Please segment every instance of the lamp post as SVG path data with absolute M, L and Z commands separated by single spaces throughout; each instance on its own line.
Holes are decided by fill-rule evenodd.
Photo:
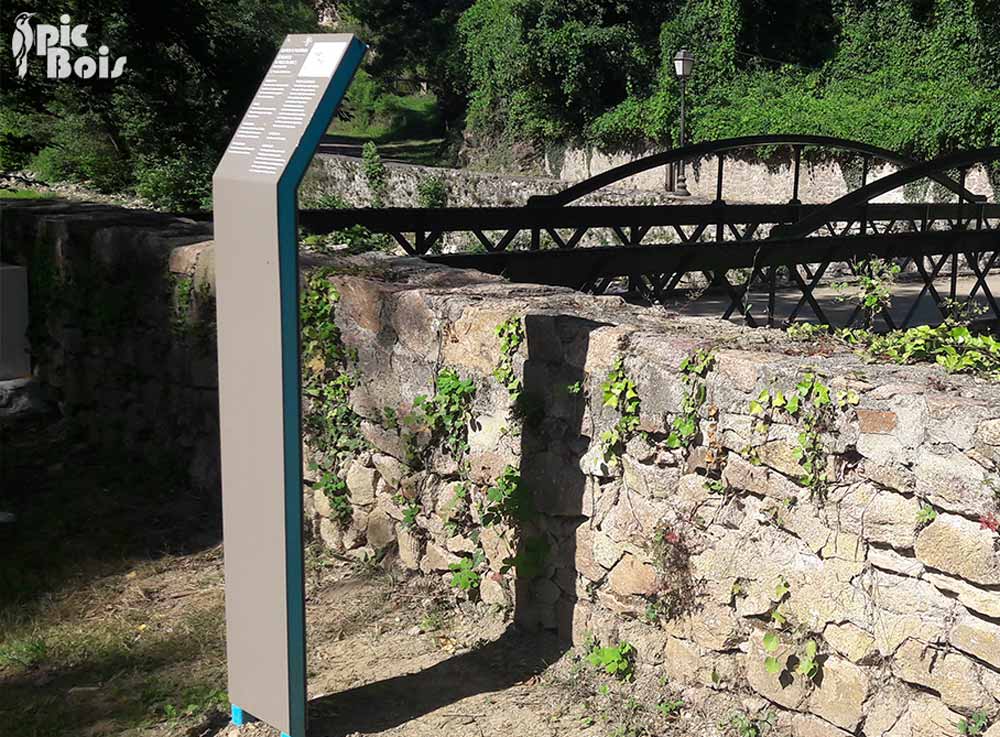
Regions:
M 687 78 L 691 75 L 695 59 L 693 55 L 686 49 L 682 49 L 675 54 L 673 60 L 675 72 L 680 82 L 681 95 L 680 106 L 680 128 L 679 143 L 680 147 L 684 147 L 686 143 L 685 132 L 685 98 Z M 686 183 L 686 177 L 685 170 L 686 162 L 682 160 L 678 164 L 678 173 L 675 190 L 675 194 L 682 196 L 690 196 Z

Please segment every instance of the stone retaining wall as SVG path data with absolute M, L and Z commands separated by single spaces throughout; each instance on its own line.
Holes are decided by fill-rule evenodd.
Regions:
M 958 735 L 956 722 L 981 710 L 994 720 L 1000 712 L 1000 539 L 989 527 L 997 512 L 1000 453 L 1000 386 L 947 375 L 936 367 L 870 366 L 848 353 L 791 341 L 783 335 L 641 310 L 612 297 L 587 297 L 552 288 L 512 285 L 484 275 L 428 267 L 417 261 L 348 259 L 339 264 L 337 318 L 346 345 L 358 350 L 353 404 L 369 447 L 344 464 L 354 515 L 346 528 L 331 522 L 321 493 L 315 499 L 323 540 L 337 552 L 358 557 L 397 555 L 402 566 L 451 579 L 469 569 L 481 579 L 470 595 L 511 608 L 521 622 L 557 629 L 571 642 L 632 643 L 640 677 L 665 677 L 711 699 L 754 694 L 779 711 L 779 734 L 886 737 Z M 448 454 L 414 402 L 418 394 L 433 398 L 440 371 L 452 370 L 475 385 L 466 450 Z M 519 489 L 531 494 L 536 513 L 497 522 L 489 516 L 507 473 L 520 477 Z M 525 333 L 507 365 L 521 384 L 521 399 L 513 402 L 501 355 L 497 326 L 514 318 Z M 810 485 L 796 448 L 810 418 L 819 416 L 814 455 L 830 482 Z M 602 387 L 614 372 L 623 397 L 631 386 L 639 403 L 634 426 L 618 424 L 623 415 Z M 670 434 L 686 408 L 697 419 L 690 448 Z M 601 437 L 617 425 L 623 434 L 620 457 L 606 451 Z M 787 408 L 802 380 L 814 381 L 794 415 Z M 813 641 L 818 649 L 809 676 L 796 671 Z M 711 356 L 705 371 L 679 368 L 692 355 Z M 520 550 L 523 576 L 508 570 Z
M 726 158 L 723 198 L 730 203 L 778 203 L 788 201 L 792 195 L 794 168 L 790 155 L 786 149 L 767 162 L 751 158 Z M 814 161 L 809 158 L 807 149 L 802 161 L 799 199 L 807 203 L 827 203 L 859 187 L 862 179 L 862 161 L 860 156 L 846 154 L 837 158 Z M 630 152 L 609 152 L 590 147 L 563 144 L 549 146 L 545 155 L 545 173 L 568 183 L 588 178 L 610 169 L 657 152 L 663 149 L 640 149 Z M 717 183 L 717 158 L 710 156 L 691 162 L 687 169 L 687 186 L 693 196 L 708 201 L 715 200 Z M 954 201 L 954 195 L 933 182 L 922 181 L 880 196 L 873 202 L 903 202 Z M 987 195 L 990 201 L 996 201 L 1000 195 L 1000 178 L 991 178 L 985 166 L 979 165 L 969 170 L 967 184 L 971 191 Z M 622 185 L 641 191 L 663 192 L 664 187 L 664 171 L 662 167 L 638 174 L 623 181 Z M 867 181 L 873 181 L 896 172 L 899 168 L 885 163 L 874 162 Z
M 28 268 L 30 336 L 34 375 L 49 388 L 61 411 L 92 440 L 126 460 L 132 457 L 208 491 L 218 489 L 218 409 L 215 341 L 214 278 L 211 226 L 160 214 L 109 206 L 53 201 L 15 201 L 0 203 L 0 236 L 4 259 Z

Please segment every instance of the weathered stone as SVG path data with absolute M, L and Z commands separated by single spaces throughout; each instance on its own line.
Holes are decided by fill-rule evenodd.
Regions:
M 881 485 L 897 491 L 912 492 L 916 486 L 916 480 L 914 475 L 910 470 L 899 464 L 892 464 L 882 465 L 873 461 L 865 460 L 860 465 L 859 470 L 862 475 Z
M 337 553 L 342 553 L 345 549 L 342 529 L 329 519 L 324 517 L 320 521 L 320 537 L 327 548 Z
M 352 503 L 363 506 L 374 503 L 377 478 L 376 471 L 363 465 L 359 460 L 355 460 L 349 467 L 346 477 L 346 482 L 350 495 Z
M 827 625 L 823 633 L 824 638 L 831 647 L 854 663 L 863 661 L 875 652 L 875 637 L 851 623 Z
M 313 505 L 315 513 L 325 518 L 329 518 L 333 516 L 333 512 L 328 498 L 324 490 L 317 488 L 313 490 Z
M 696 645 L 683 639 L 671 637 L 667 639 L 663 649 L 663 660 L 660 668 L 665 676 L 672 681 L 689 684 L 698 682 L 698 673 L 705 663 Z
M 915 468 L 917 494 L 926 498 L 934 505 L 949 511 L 958 512 L 970 512 L 988 508 L 993 500 L 993 493 L 984 482 L 985 478 L 985 470 L 980 465 L 961 453 L 957 452 L 945 456 L 934 453 L 922 453 L 918 455 Z
M 523 456 L 521 472 L 522 477 L 532 485 L 536 507 L 541 513 L 556 516 L 591 516 L 593 501 L 588 493 L 589 489 L 585 476 L 579 471 L 578 458 L 571 449 L 564 446 L 551 446 L 547 451 Z
M 484 603 L 505 608 L 510 606 L 511 602 L 508 589 L 502 577 L 494 572 L 484 576 L 480 583 L 480 597 Z
M 453 554 L 432 542 L 428 542 L 425 553 L 420 562 L 420 570 L 426 574 L 442 571 L 449 571 L 451 563 L 458 563 L 460 560 L 459 556 Z
M 849 733 L 842 730 L 821 719 L 807 715 L 797 714 L 791 716 L 791 733 L 792 737 L 850 737 Z
M 865 593 L 862 604 L 868 608 L 852 614 L 853 621 L 866 623 L 865 628 L 875 636 L 877 649 L 883 656 L 890 656 L 907 638 L 914 638 L 923 642 L 933 642 L 943 639 L 954 611 L 954 602 L 926 582 L 907 577 L 899 576 L 877 570 L 873 570 L 867 573 L 860 586 Z
M 613 541 L 609 536 L 598 530 L 595 530 L 592 537 L 594 561 L 603 568 L 610 571 L 618 562 L 621 558 L 624 552 L 622 547 Z
M 791 478 L 799 478 L 803 473 L 803 469 L 796 456 L 798 448 L 784 440 L 773 440 L 763 444 L 757 448 L 757 453 L 762 463 Z
M 763 632 L 758 631 L 750 638 L 750 648 L 747 654 L 746 675 L 748 685 L 758 693 L 777 704 L 788 709 L 800 709 L 805 701 L 809 691 L 806 680 L 802 676 L 792 675 L 786 667 L 780 674 L 770 674 L 764 667 L 765 660 L 770 654 L 763 649 Z M 790 644 L 782 643 L 771 654 L 784 664 L 796 653 Z
M 367 421 L 361 421 L 361 432 L 363 436 L 371 445 L 384 453 L 403 460 L 406 456 L 404 445 L 399 433 L 385 428 L 378 424 Z
M 995 668 L 1000 669 L 1000 626 L 967 614 L 959 619 L 951 630 L 950 637 L 951 644 L 963 651 L 991 665 Z
M 733 488 L 752 492 L 761 495 L 779 499 L 795 499 L 802 490 L 790 480 L 762 466 L 755 466 L 738 455 L 730 454 L 723 475 L 724 482 Z
M 376 469 L 381 477 L 391 489 L 398 490 L 403 478 L 410 473 L 410 469 L 397 459 L 385 454 L 373 454 L 372 461 Z
M 884 543 L 897 548 L 912 548 L 915 538 L 918 513 L 920 506 L 916 499 L 880 489 L 871 484 L 864 483 L 853 486 L 838 502 L 837 507 L 841 523 L 845 529 L 855 532 L 868 541 Z
M 409 529 L 403 525 L 399 525 L 397 531 L 398 549 L 400 562 L 403 567 L 409 570 L 415 570 L 419 569 L 422 547 L 420 539 Z
M 1000 584 L 1000 558 L 994 546 L 994 533 L 978 524 L 957 515 L 939 514 L 934 521 L 920 532 L 916 539 L 915 548 L 917 556 L 925 565 L 976 583 L 991 585 Z
M 897 428 L 897 415 L 893 412 L 858 408 L 856 411 L 859 423 L 860 433 L 890 434 Z
M 659 523 L 670 510 L 669 504 L 662 500 L 651 500 L 626 488 L 621 491 L 617 503 L 602 524 L 601 529 L 614 541 L 620 543 L 632 542 L 639 546 L 645 546 L 655 532 Z
M 594 531 L 586 525 L 581 525 L 577 528 L 574 552 L 575 571 L 592 582 L 600 581 L 606 574 L 606 570 L 597 563 L 594 558 L 594 548 L 593 543 Z
M 899 721 L 900 717 L 906 710 L 909 700 L 914 696 L 914 692 L 908 687 L 897 681 L 891 681 L 880 685 L 866 705 L 867 712 L 861 732 L 866 737 L 883 737 Z
M 675 495 L 680 474 L 680 469 L 676 467 L 661 467 L 654 465 L 640 463 L 627 455 L 622 458 L 623 478 L 626 487 L 648 497 L 664 499 Z
M 478 548 L 477 544 L 472 540 L 462 535 L 453 535 L 446 540 L 446 548 L 449 552 L 458 553 L 474 553 Z
M 380 508 L 376 508 L 371 514 L 368 519 L 367 533 L 367 541 L 369 545 L 377 551 L 381 550 L 387 547 L 395 541 L 395 521 Z
M 902 680 L 934 690 L 948 706 L 970 712 L 981 707 L 990 698 L 979 681 L 979 666 L 965 656 L 933 647 L 916 640 L 907 640 L 897 651 L 892 661 L 893 673 Z
M 904 556 L 890 549 L 873 547 L 869 549 L 868 560 L 874 566 L 883 570 L 906 576 L 920 577 L 925 570 L 923 565 L 915 558 Z
M 870 680 L 864 669 L 835 656 L 826 659 L 822 666 L 822 685 L 810 694 L 807 705 L 809 711 L 850 732 L 860 723 L 863 715 L 863 706 L 870 689 Z
M 613 569 L 609 579 L 611 590 L 619 595 L 648 595 L 655 590 L 657 578 L 655 570 L 651 565 L 642 562 L 633 555 L 626 554 Z
M 910 701 L 908 709 L 890 730 L 883 737 L 960 737 L 957 725 L 962 719 L 961 715 L 951 710 L 939 699 L 925 695 L 917 695 Z
M 491 570 L 499 571 L 503 564 L 503 561 L 513 556 L 514 552 L 507 538 L 503 536 L 496 526 L 489 526 L 481 528 L 479 541 L 485 554 Z
M 1000 619 L 1000 591 L 989 591 L 979 588 L 959 579 L 933 572 L 926 572 L 922 578 L 940 590 L 955 594 L 963 605 L 974 612 L 993 618 Z

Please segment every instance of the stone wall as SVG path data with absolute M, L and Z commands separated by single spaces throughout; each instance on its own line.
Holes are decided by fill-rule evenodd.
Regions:
M 356 258 L 339 261 L 337 319 L 345 344 L 358 351 L 352 403 L 369 447 L 343 465 L 354 511 L 346 528 L 332 522 L 322 493 L 314 498 L 323 540 L 337 552 L 357 557 L 396 555 L 404 567 L 450 578 L 476 572 L 481 582 L 469 592 L 492 604 L 512 607 L 518 621 L 556 629 L 574 643 L 633 644 L 639 678 L 667 678 L 708 700 L 755 697 L 779 712 L 778 734 L 899 737 L 958 735 L 956 723 L 980 710 L 994 720 L 1000 710 L 1000 538 L 995 530 L 1000 449 L 1000 386 L 948 375 L 936 367 L 870 366 L 849 353 L 790 340 L 778 331 L 752 330 L 630 307 L 614 297 L 589 297 L 554 288 L 513 285 L 485 275 L 429 267 L 416 260 L 379 261 Z M 440 371 L 453 371 L 475 386 L 466 445 L 449 454 L 417 396 L 433 397 Z M 495 508 L 513 487 L 533 497 L 534 512 L 496 519 Z M 523 337 L 504 358 L 496 329 L 499 324 L 523 326 Z M 829 481 L 810 481 L 797 449 L 803 432 L 815 466 Z M 622 439 L 617 451 L 601 438 L 617 427 Z M 814 665 L 800 667 L 814 642 Z M 520 574 L 508 569 L 519 551 Z M 619 404 L 613 391 L 639 404 Z
M 777 203 L 790 200 L 792 193 L 794 167 L 790 155 L 785 154 L 763 162 L 752 158 L 726 158 L 723 198 L 730 203 Z M 588 178 L 607 170 L 657 152 L 662 149 L 642 149 L 630 152 L 605 152 L 594 148 L 562 144 L 550 146 L 545 155 L 545 172 L 568 183 Z M 846 155 L 840 158 L 814 161 L 804 154 L 801 171 L 800 198 L 805 203 L 828 203 L 861 185 L 861 157 Z M 691 163 L 687 169 L 687 186 L 693 196 L 709 201 L 715 200 L 717 183 L 716 157 L 707 157 Z M 874 202 L 901 202 L 954 201 L 954 195 L 932 182 L 926 181 L 913 184 L 877 198 Z M 969 170 L 967 185 L 971 191 L 988 195 L 989 201 L 996 201 L 1000 190 L 1000 179 L 991 180 L 985 167 L 980 165 Z M 664 171 L 662 167 L 641 173 L 623 181 L 622 185 L 638 190 L 662 192 L 664 188 Z M 883 163 L 874 165 L 869 174 L 869 182 L 896 172 L 899 168 Z
M 34 375 L 47 387 L 63 414 L 89 438 L 124 459 L 141 459 L 154 472 L 172 473 L 206 491 L 218 490 L 218 412 L 211 226 L 160 214 L 108 206 L 52 201 L 9 201 L 0 203 L 0 239 L 5 260 L 28 267 L 30 335 Z
M 386 162 L 388 190 L 385 199 L 388 206 L 419 207 L 417 188 L 420 182 L 435 177 L 442 177 L 448 190 L 448 205 L 453 207 L 524 206 L 530 196 L 553 194 L 564 189 L 567 183 L 556 177 L 538 177 L 497 174 L 466 169 L 453 169 Z M 336 155 L 318 155 L 307 172 L 300 191 L 300 201 L 306 204 L 325 194 L 336 194 L 353 206 L 370 206 L 371 196 L 360 159 Z M 633 189 L 622 186 L 594 193 L 580 200 L 579 204 L 663 204 L 674 200 L 662 190 Z

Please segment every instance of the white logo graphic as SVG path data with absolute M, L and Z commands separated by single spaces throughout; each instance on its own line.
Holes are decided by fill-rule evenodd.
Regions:
M 71 60 L 70 49 L 87 49 L 86 24 L 70 25 L 70 16 L 66 14 L 60 15 L 60 25 L 37 24 L 33 29 L 29 20 L 36 14 L 24 12 L 17 15 L 11 41 L 11 48 L 18 76 L 23 78 L 27 73 L 29 56 L 34 48 L 35 55 L 46 59 L 46 76 L 51 79 L 65 79 L 73 75 L 83 79 L 97 78 L 102 79 L 115 79 L 123 73 L 127 60 L 124 56 L 111 60 L 107 46 L 101 45 L 98 49 L 98 57 L 81 55 Z

